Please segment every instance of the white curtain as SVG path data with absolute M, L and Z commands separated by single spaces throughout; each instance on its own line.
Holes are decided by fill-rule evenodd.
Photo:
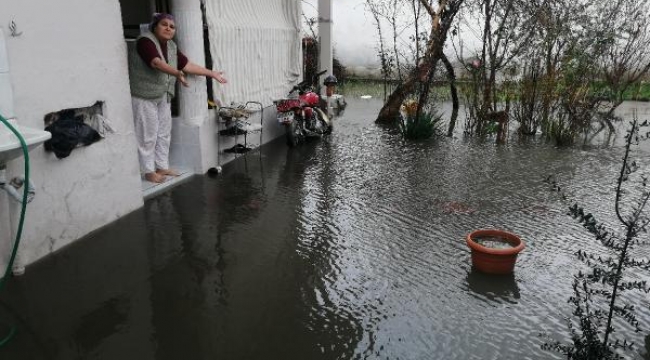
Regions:
M 210 49 L 215 69 L 224 71 L 229 82 L 225 85 L 215 84 L 215 97 L 225 105 L 250 101 L 258 101 L 267 106 L 272 104 L 272 100 L 284 97 L 290 89 L 301 77 L 302 65 L 300 26 L 301 2 L 297 0 L 205 0 L 207 21 L 209 29 Z

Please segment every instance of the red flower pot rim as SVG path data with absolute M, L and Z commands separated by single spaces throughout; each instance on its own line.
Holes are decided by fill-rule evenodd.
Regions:
M 519 253 L 525 248 L 525 244 L 520 237 L 512 233 L 506 231 L 495 229 L 480 229 L 472 232 L 467 235 L 466 241 L 470 249 L 493 255 L 510 255 Z M 489 248 L 482 245 L 472 239 L 478 237 L 496 237 L 504 239 L 513 246 L 512 248 L 502 249 Z

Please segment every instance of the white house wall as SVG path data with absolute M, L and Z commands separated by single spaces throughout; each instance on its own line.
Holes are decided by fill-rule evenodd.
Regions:
M 206 0 L 206 11 L 212 55 L 215 68 L 224 70 L 229 80 L 228 86 L 218 87 L 216 95 L 226 105 L 232 102 L 259 101 L 266 107 L 272 104 L 272 100 L 284 97 L 290 88 L 301 78 L 301 57 L 300 24 L 301 2 L 294 0 Z
M 14 21 L 19 36 L 6 38 L 15 102 L 14 108 L 19 124 L 42 129 L 44 116 L 48 113 L 65 109 L 91 106 L 97 101 L 105 102 L 103 112 L 117 132 L 89 146 L 75 149 L 68 158 L 59 159 L 41 147 L 31 151 L 31 177 L 37 188 L 36 198 L 28 207 L 20 255 L 23 262 L 30 263 L 66 245 L 140 207 L 143 203 L 140 177 L 133 128 L 126 59 L 126 46 L 123 35 L 119 2 L 115 0 L 31 0 L 3 0 L 0 4 L 0 25 L 8 35 L 10 22 Z M 9 177 L 23 173 L 20 160 L 9 163 Z M 0 226 L 6 226 L 8 216 L 5 204 L 0 203 Z M 9 212 L 15 212 L 18 206 L 12 205 Z M 0 240 L 7 243 L 6 234 Z

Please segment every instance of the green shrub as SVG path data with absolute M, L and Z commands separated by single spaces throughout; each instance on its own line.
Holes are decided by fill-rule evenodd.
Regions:
M 400 132 L 405 139 L 414 140 L 431 138 L 430 137 L 435 134 L 440 133 L 440 129 L 442 121 L 442 116 L 435 111 L 422 111 L 419 116 L 404 114 L 400 116 L 399 127 Z

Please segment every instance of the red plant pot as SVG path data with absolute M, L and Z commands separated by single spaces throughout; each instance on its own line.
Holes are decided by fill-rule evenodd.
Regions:
M 482 229 L 471 232 L 467 236 L 466 241 L 468 246 L 471 250 L 471 257 L 473 266 L 478 270 L 486 273 L 497 274 L 508 274 L 513 272 L 518 254 L 525 248 L 525 244 L 518 236 L 508 232 L 495 229 Z M 475 241 L 481 237 L 489 237 L 498 238 L 512 245 L 512 247 L 506 248 L 492 248 L 484 246 Z

